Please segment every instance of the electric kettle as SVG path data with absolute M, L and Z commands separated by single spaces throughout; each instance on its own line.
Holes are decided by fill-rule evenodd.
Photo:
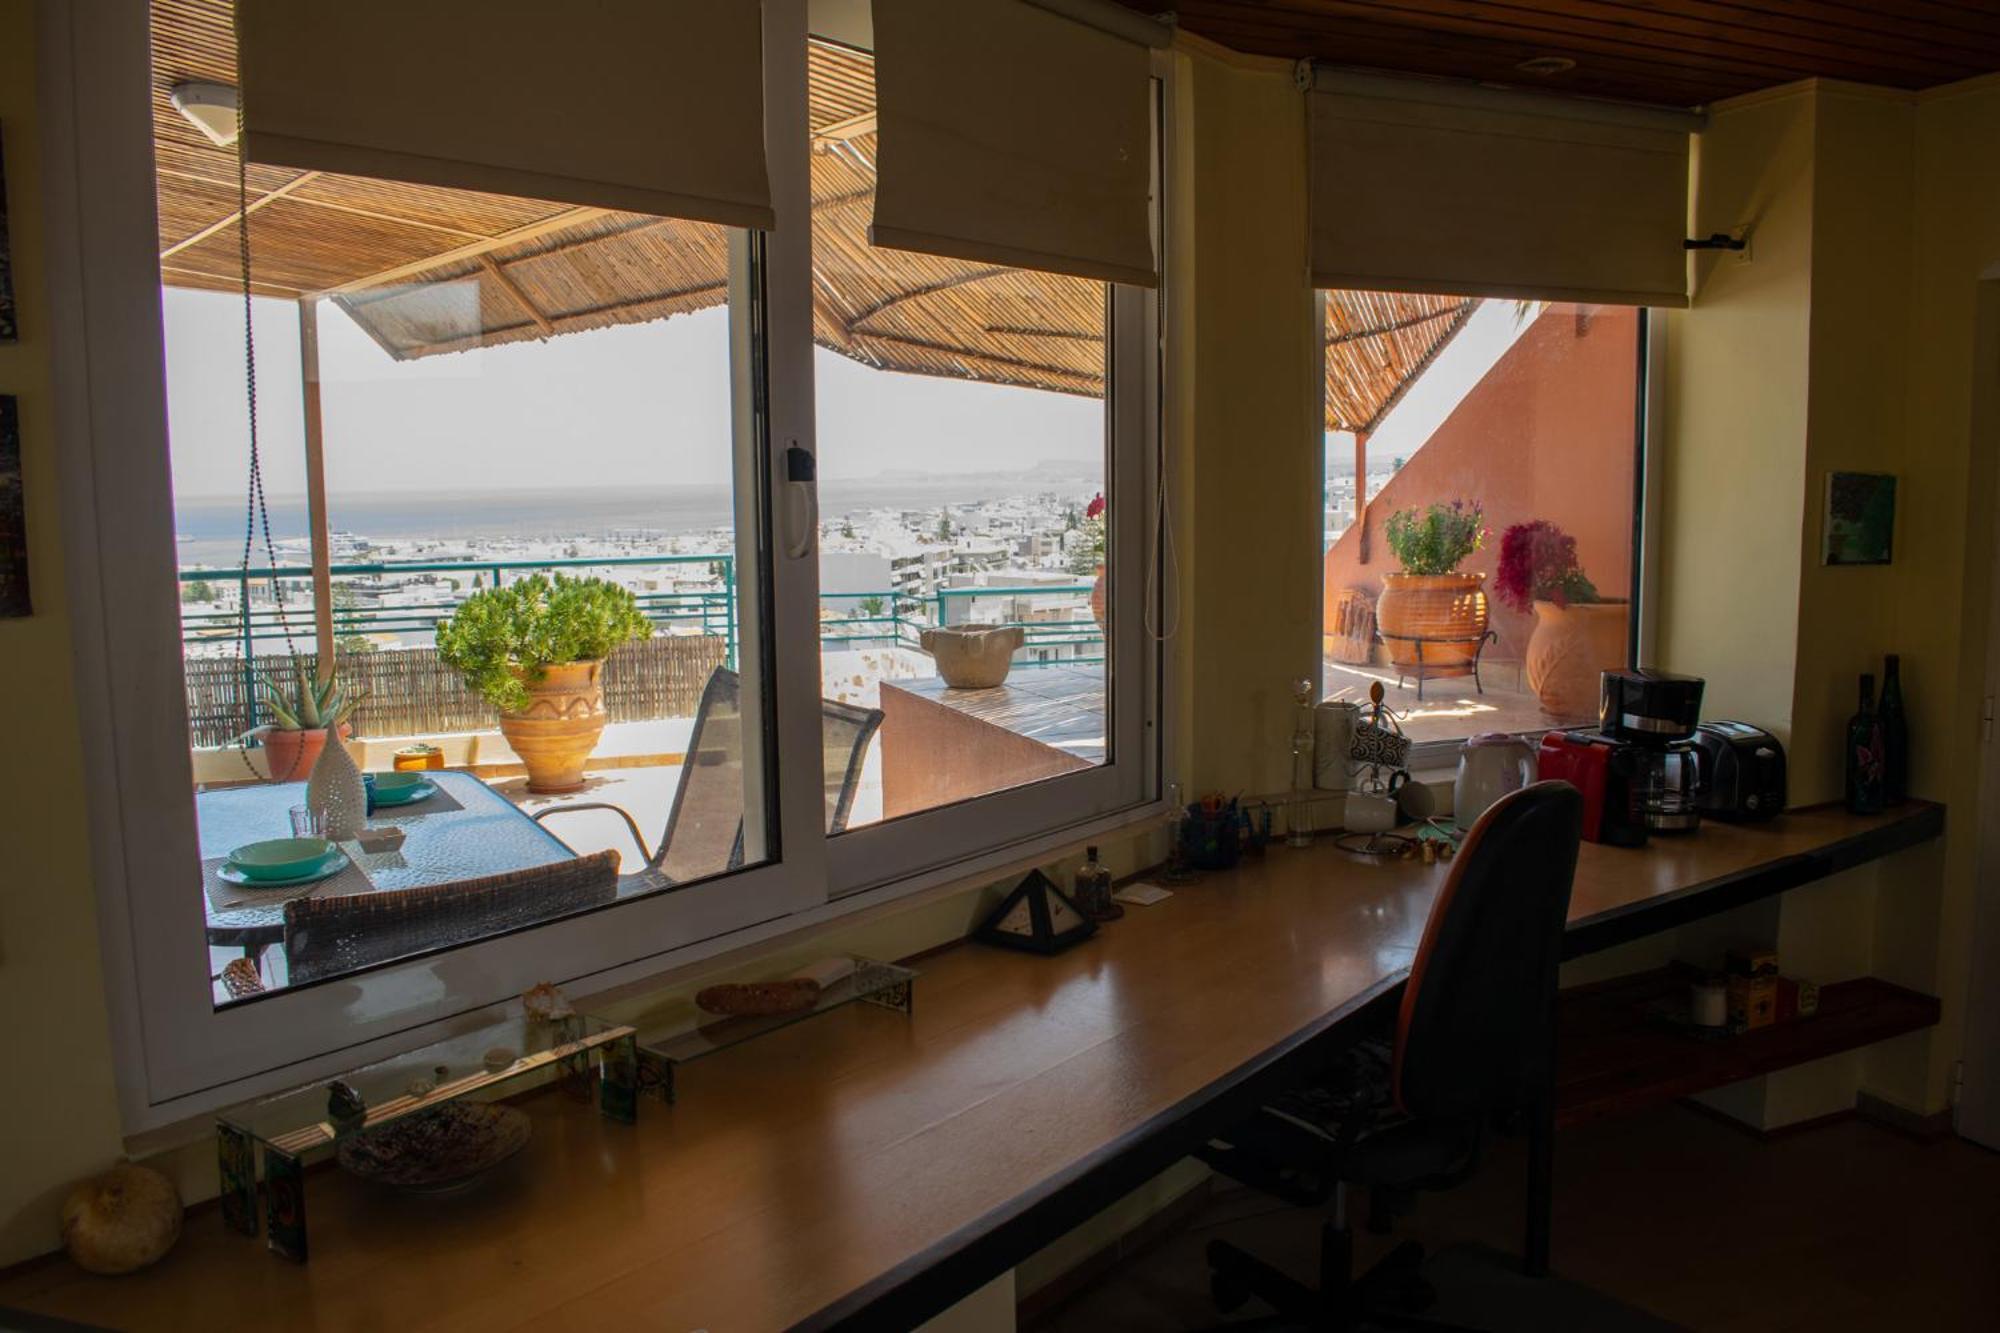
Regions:
M 1499 732 L 1472 736 L 1461 749 L 1454 791 L 1454 820 L 1461 829 L 1468 829 L 1487 808 L 1506 794 L 1534 783 L 1537 775 L 1536 751 L 1524 739 Z

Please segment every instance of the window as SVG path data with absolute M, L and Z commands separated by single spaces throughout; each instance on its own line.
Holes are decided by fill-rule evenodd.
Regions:
M 1494 731 L 1528 733 L 1595 722 L 1598 672 L 1629 663 L 1634 634 L 1646 310 L 1627 307 L 1375 292 L 1324 292 L 1326 380 L 1323 695 L 1366 702 L 1377 683 L 1411 739 L 1441 755 L 1471 734 Z
M 391 143 L 379 175 L 284 164 L 211 139 L 173 104 L 177 85 L 235 81 L 230 0 L 156 0 L 123 47 L 79 65 L 73 96 L 92 105 L 90 164 L 151 148 L 153 212 L 108 168 L 78 177 L 117 264 L 85 264 L 82 299 L 114 308 L 125 384 L 90 437 L 100 525 L 76 535 L 86 557 L 125 572 L 104 586 L 102 663 L 112 763 L 97 771 L 118 875 L 108 876 L 107 937 L 135 1129 L 437 1035 L 442 1024 L 543 980 L 622 979 L 1050 848 L 1143 808 L 1157 793 L 1158 656 L 1144 631 L 1146 520 L 1157 460 L 1156 300 L 1142 289 L 1021 269 L 946 286 L 997 290 L 976 312 L 908 292 L 864 320 L 826 247 L 852 245 L 886 282 L 908 282 L 922 257 L 867 246 L 865 180 L 833 198 L 834 172 L 866 173 L 866 132 L 827 133 L 834 101 L 869 97 L 866 51 L 810 40 L 801 0 L 764 5 L 760 72 L 774 227 L 579 202 L 461 184 L 456 165 Z M 1075 761 L 890 809 L 883 775 L 930 763 L 885 714 L 883 681 L 935 671 L 923 630 L 1020 629 L 1018 676 L 1088 680 L 1060 700 L 1075 738 L 998 719 L 999 734 Z M 544 781 L 550 747 L 511 723 L 537 673 L 519 670 L 522 606 L 564 600 L 569 621 L 610 627 L 594 677 L 606 717 L 575 766 Z M 338 773 L 343 752 L 377 780 L 371 824 L 400 830 L 400 846 L 342 845 L 293 884 L 253 885 L 236 848 L 289 835 L 310 772 Z M 350 744 L 309 753 L 328 679 L 355 697 Z M 436 793 L 395 809 L 384 798 L 401 770 Z M 598 696 L 587 680 L 551 710 L 589 715 Z M 898 664 L 872 678 L 856 663 L 879 651 Z M 910 458 L 944 476 L 897 479 Z M 159 326 L 128 317 L 156 300 Z M 1043 342 L 1035 356 L 984 355 Z M 840 61 L 846 88 L 820 81 Z

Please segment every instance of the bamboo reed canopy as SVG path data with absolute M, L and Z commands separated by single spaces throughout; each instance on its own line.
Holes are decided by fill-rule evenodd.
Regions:
M 402 360 L 665 318 L 723 305 L 727 299 L 727 232 L 715 225 L 602 209 L 250 164 L 240 212 L 236 151 L 215 146 L 172 108 L 169 90 L 180 81 L 238 82 L 230 0 L 154 0 L 153 88 L 162 279 L 171 286 L 236 293 L 243 287 L 238 216 L 248 214 L 253 294 L 286 299 L 330 298 L 394 358 Z M 1106 292 L 1101 283 L 870 247 L 867 241 L 875 171 L 874 80 L 870 56 L 815 42 L 810 55 L 816 342 L 876 368 L 1102 397 Z
M 1370 434 L 1464 326 L 1480 303 L 1477 298 L 1359 291 L 1328 291 L 1326 295 L 1326 430 Z

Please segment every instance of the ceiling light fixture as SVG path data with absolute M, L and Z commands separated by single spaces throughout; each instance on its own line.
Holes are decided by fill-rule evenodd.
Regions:
M 229 147 L 235 144 L 239 136 L 238 92 L 234 86 L 202 81 L 187 81 L 174 84 L 170 90 L 171 105 L 218 147 Z
M 1568 72 L 1576 68 L 1577 62 L 1571 58 L 1552 55 L 1544 55 L 1531 58 L 1518 63 L 1515 68 L 1519 71 L 1545 77 Z

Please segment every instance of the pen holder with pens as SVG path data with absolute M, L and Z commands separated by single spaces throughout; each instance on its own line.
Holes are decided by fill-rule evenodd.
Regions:
M 1236 866 L 1242 851 L 1242 814 L 1235 799 L 1225 803 L 1212 801 L 1196 802 L 1187 808 L 1187 818 L 1182 827 L 1183 851 L 1189 864 L 1200 870 L 1222 870 Z

